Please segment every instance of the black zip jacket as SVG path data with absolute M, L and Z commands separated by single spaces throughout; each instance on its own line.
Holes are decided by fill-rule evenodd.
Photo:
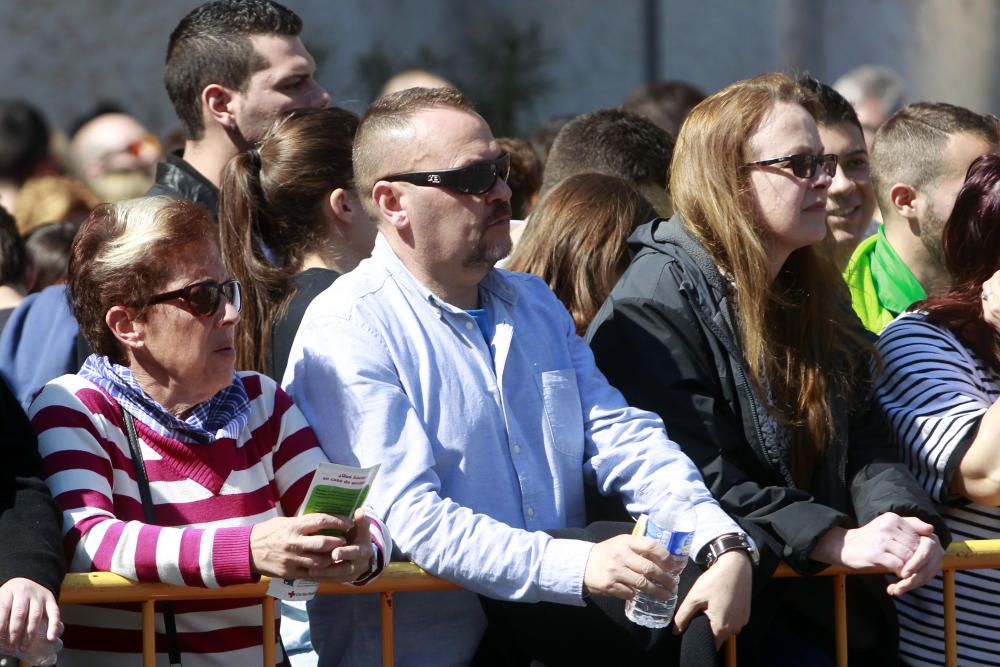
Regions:
M 890 510 L 904 516 L 916 516 L 934 525 L 944 545 L 950 535 L 929 498 L 898 458 L 876 405 L 866 397 L 870 380 L 866 373 L 855 381 L 857 401 L 833 395 L 831 405 L 836 435 L 818 466 L 810 491 L 797 488 L 789 469 L 787 456 L 777 444 L 765 438 L 760 425 L 765 409 L 751 383 L 732 323 L 733 314 L 725 282 L 709 255 L 676 216 L 670 220 L 657 219 L 637 229 L 629 240 L 632 262 L 591 324 L 587 335 L 600 369 L 633 406 L 659 413 L 669 434 L 699 467 L 707 484 L 725 511 L 738 520 L 757 543 L 762 560 L 755 572 L 755 615 L 759 590 L 776 585 L 766 580 L 782 559 L 801 574 L 815 573 L 826 566 L 808 557 L 820 537 L 833 526 L 857 527 Z M 873 588 L 887 604 L 882 577 L 876 577 Z M 831 614 L 832 606 L 821 609 L 814 599 L 811 605 L 817 614 Z M 847 307 L 844 316 L 856 317 Z M 819 582 L 828 590 L 830 582 Z

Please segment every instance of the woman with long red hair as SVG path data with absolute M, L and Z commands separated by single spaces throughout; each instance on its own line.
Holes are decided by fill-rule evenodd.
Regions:
M 793 582 L 766 579 L 780 560 L 805 576 L 831 565 L 889 568 L 899 579 L 851 577 L 848 583 L 850 660 L 852 664 L 896 664 L 895 611 L 889 598 L 922 585 L 939 571 L 942 551 L 931 524 L 941 523 L 929 499 L 897 457 L 869 400 L 872 343 L 849 305 L 846 286 L 821 246 L 827 237 L 826 196 L 837 168 L 837 156 L 826 151 L 816 124 L 820 106 L 814 94 L 782 74 L 770 73 L 730 85 L 695 106 L 680 130 L 671 167 L 670 188 L 676 216 L 642 225 L 630 239 L 633 259 L 588 331 L 599 367 L 632 405 L 659 413 L 670 435 L 699 467 L 709 489 L 754 540 L 759 553 L 750 621 L 738 640 L 740 665 L 832 665 L 831 591 L 827 581 L 800 579 Z M 728 542 L 706 547 L 694 560 L 712 565 L 717 554 L 752 546 Z

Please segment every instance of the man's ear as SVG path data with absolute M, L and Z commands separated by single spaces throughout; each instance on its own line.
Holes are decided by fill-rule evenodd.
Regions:
M 201 96 L 203 115 L 207 115 L 214 122 L 230 130 L 236 130 L 236 122 L 232 107 L 233 96 L 228 89 L 218 84 L 209 84 L 203 90 Z
M 909 220 L 915 220 L 917 216 L 916 202 L 917 194 L 913 187 L 904 183 L 896 183 L 890 187 L 889 194 L 889 198 L 894 211 L 900 216 Z
M 380 213 L 381 217 L 389 223 L 400 232 L 409 227 L 409 221 L 407 212 L 404 207 L 401 189 L 392 182 L 384 181 L 377 181 L 373 187 L 372 196 L 374 202 Z
M 106 314 L 106 324 L 115 336 L 127 349 L 138 349 L 144 346 L 144 338 L 145 326 L 137 317 L 134 309 L 116 305 L 111 307 Z

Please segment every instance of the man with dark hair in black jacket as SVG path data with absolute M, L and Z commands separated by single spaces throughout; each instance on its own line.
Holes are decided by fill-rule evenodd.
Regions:
M 169 155 L 166 162 L 157 165 L 155 183 L 148 195 L 164 194 L 205 204 L 216 215 L 218 207 L 218 189 L 223 168 L 231 157 L 254 146 L 262 137 L 272 122 L 288 111 L 299 108 L 324 108 L 330 97 L 314 78 L 315 62 L 300 40 L 302 21 L 294 12 L 271 0 L 216 0 L 199 6 L 182 19 L 170 36 L 165 67 L 165 86 L 186 134 L 186 141 L 181 155 Z

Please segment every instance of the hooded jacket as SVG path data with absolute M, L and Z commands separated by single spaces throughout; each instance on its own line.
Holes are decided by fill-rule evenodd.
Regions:
M 781 559 L 803 575 L 817 572 L 826 566 L 808 555 L 825 532 L 834 526 L 857 527 L 890 510 L 904 516 L 916 516 L 935 525 L 944 544 L 949 534 L 926 494 L 899 460 L 881 417 L 865 397 L 871 384 L 866 372 L 854 382 L 856 398 L 830 396 L 835 435 L 818 465 L 809 490 L 796 487 L 784 450 L 760 427 L 767 411 L 752 384 L 733 323 L 734 310 L 726 283 L 709 254 L 676 217 L 669 220 L 658 219 L 638 228 L 628 240 L 633 260 L 590 326 L 588 337 L 600 369 L 633 406 L 659 413 L 670 435 L 699 467 L 707 485 L 723 507 L 754 538 L 762 557 L 755 574 L 755 615 L 760 590 Z M 844 317 L 855 317 L 845 300 Z M 874 590 L 884 591 L 885 585 L 880 576 Z M 829 617 L 832 606 L 816 611 Z

